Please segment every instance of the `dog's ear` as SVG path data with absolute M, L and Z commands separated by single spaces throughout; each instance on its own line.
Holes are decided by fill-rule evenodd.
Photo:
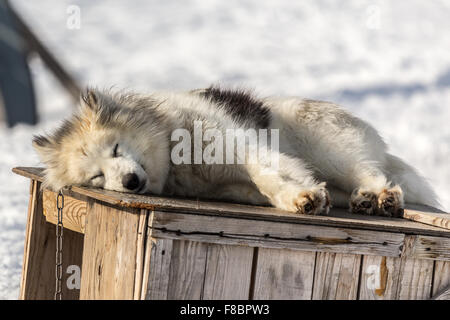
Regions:
M 62 187 L 66 186 L 66 182 L 65 177 L 67 168 L 64 166 L 60 160 L 61 153 L 60 153 L 58 144 L 51 135 L 47 136 L 41 135 L 34 135 L 33 138 L 32 144 L 34 148 L 38 154 L 41 161 L 46 167 L 44 171 L 44 178 L 42 186 L 43 189 L 48 188 L 54 191 L 59 191 Z
M 92 89 L 87 88 L 85 92 L 81 94 L 81 105 L 90 109 L 94 111 L 98 110 L 99 106 L 99 98 L 97 93 Z
M 32 145 L 38 154 L 42 162 L 49 164 L 55 157 L 56 151 L 54 146 L 55 146 L 51 139 L 51 138 L 41 135 L 34 135 L 33 138 Z

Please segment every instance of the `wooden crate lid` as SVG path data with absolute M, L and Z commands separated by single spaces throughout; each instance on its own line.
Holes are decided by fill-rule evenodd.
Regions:
M 404 219 L 356 215 L 350 213 L 343 209 L 337 208 L 331 208 L 329 216 L 310 216 L 291 213 L 271 207 L 254 206 L 240 204 L 164 197 L 116 192 L 102 189 L 79 187 L 70 188 L 70 194 L 78 194 L 116 206 L 154 210 L 225 216 L 260 220 L 307 224 L 375 230 L 397 232 L 408 234 L 427 235 L 450 237 L 450 215 L 431 207 L 412 205 L 407 205 L 405 216 L 412 220 L 419 220 L 426 216 L 425 222 L 419 223 Z M 28 178 L 42 182 L 43 178 L 43 168 L 29 167 L 15 167 L 12 172 Z

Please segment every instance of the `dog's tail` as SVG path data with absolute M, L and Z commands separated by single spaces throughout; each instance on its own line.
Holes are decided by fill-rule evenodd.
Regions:
M 427 180 L 423 177 L 412 167 L 399 158 L 389 154 L 387 156 L 387 164 L 386 168 L 388 177 L 392 182 L 392 183 L 400 185 L 404 193 L 404 198 L 406 203 L 428 205 L 437 208 L 441 208 L 437 195 Z

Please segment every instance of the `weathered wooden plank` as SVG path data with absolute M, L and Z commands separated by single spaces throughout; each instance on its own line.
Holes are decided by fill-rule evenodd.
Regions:
M 437 295 L 433 297 L 433 300 L 450 300 L 450 286 L 449 286 L 441 292 L 437 294 Z
M 13 173 L 29 178 L 38 182 L 43 182 L 44 172 L 45 168 L 39 167 L 16 167 L 11 169 Z
M 417 236 L 406 236 L 402 257 L 393 259 L 384 257 L 363 257 L 363 271 L 360 289 L 360 299 L 390 299 L 411 300 L 428 299 L 431 295 L 432 278 L 434 261 L 425 259 L 417 259 L 410 256 L 413 251 L 417 241 Z M 367 283 L 367 287 L 362 286 Z M 377 285 L 373 286 L 374 281 Z M 372 287 L 369 286 L 372 282 Z
M 312 298 L 315 257 L 315 253 L 289 250 L 288 249 L 282 250 L 263 248 L 259 248 L 258 253 L 254 289 L 252 296 L 253 299 L 275 299 L 298 300 L 308 300 Z
M 150 300 L 168 300 L 168 293 L 170 273 L 170 267 L 172 255 L 173 240 L 167 239 L 154 239 L 151 248 L 151 259 L 145 263 L 150 263 L 148 275 L 148 283 L 146 286 L 146 292 L 145 299 Z M 176 281 L 176 278 L 171 280 Z
M 450 230 L 450 214 L 446 213 L 437 213 L 408 209 L 403 212 L 403 218 L 414 221 L 443 228 Z
M 30 196 L 29 211 L 28 213 L 23 265 L 20 295 L 20 299 L 54 299 L 55 287 L 55 259 L 56 241 L 55 226 L 46 222 L 43 213 L 43 206 L 42 193 L 39 192 L 40 187 L 40 183 L 36 181 L 32 181 L 32 192 Z M 62 298 L 65 300 L 75 300 L 79 298 L 79 289 L 66 286 L 70 275 L 66 271 L 69 266 L 74 266 L 81 267 L 83 244 L 83 235 L 64 229 L 63 236 L 63 267 L 62 290 Z
M 145 237 L 144 241 L 145 245 L 144 252 L 144 258 L 142 274 L 142 283 L 141 287 L 140 300 L 145 300 L 147 296 L 149 279 L 150 277 L 150 268 L 152 252 L 154 250 L 153 245 L 157 242 L 152 236 L 152 229 L 151 227 L 153 223 L 154 212 L 148 210 L 146 215 L 147 217 L 147 223 L 145 233 Z
M 208 245 L 203 243 L 188 241 L 174 241 L 172 248 L 172 254 L 170 266 L 169 282 L 167 298 L 170 300 L 183 299 L 190 299 L 197 300 L 202 298 L 205 270 L 207 249 Z
M 63 285 L 62 296 L 62 300 L 79 300 L 80 296 L 80 288 L 82 272 L 82 260 L 84 244 L 84 235 L 70 230 L 63 230 L 63 268 L 62 287 Z M 54 225 L 50 224 L 51 231 L 54 231 Z M 78 283 L 78 288 L 73 286 Z M 51 253 L 54 257 L 54 252 Z M 55 246 L 55 251 L 56 249 L 56 243 Z
M 361 255 L 347 254 L 341 254 L 318 252 L 316 258 L 315 273 L 314 277 L 313 300 L 353 300 L 357 298 L 357 293 L 361 259 Z
M 82 281 L 80 299 L 133 299 L 135 290 L 136 262 L 138 255 L 138 240 L 139 224 L 141 212 L 135 209 L 116 208 L 105 204 L 89 200 L 88 205 L 88 213 L 86 223 L 82 272 Z
M 397 290 L 399 283 L 400 264 L 401 264 L 400 258 L 385 257 L 379 256 L 364 256 L 361 271 L 361 279 L 359 285 L 359 300 L 393 300 L 397 298 Z
M 285 223 L 211 216 L 161 212 L 155 211 L 153 226 L 153 236 L 160 238 L 182 239 L 189 240 L 223 244 L 236 244 L 274 248 L 284 248 L 354 254 L 370 254 L 390 256 L 400 256 L 404 238 L 403 234 L 340 228 Z
M 450 287 L 450 262 L 446 261 L 435 261 L 433 280 L 433 289 L 432 296 L 435 297 L 438 295 L 442 294 L 445 290 L 446 288 Z M 450 299 L 450 296 L 447 298 Z
M 397 276 L 399 280 L 397 287 L 397 292 L 396 299 L 405 300 L 418 300 L 429 299 L 431 295 L 432 277 L 433 273 L 434 261 L 430 260 L 412 258 L 412 254 L 417 246 L 418 237 L 416 236 L 409 235 L 405 237 L 405 243 L 400 261 L 399 271 Z
M 85 223 L 87 208 L 87 198 L 83 196 L 84 200 L 77 199 L 69 195 L 72 193 L 66 192 L 64 195 L 64 202 L 63 215 L 64 227 L 73 231 L 81 233 L 84 233 L 85 227 Z M 57 223 L 58 215 L 57 205 L 56 201 L 57 193 L 47 190 L 43 190 L 43 212 L 46 218 L 47 222 L 55 224 Z
M 337 208 L 332 209 L 329 216 L 314 216 L 300 215 L 273 208 L 229 203 L 160 197 L 124 193 L 92 188 L 82 188 L 73 186 L 71 190 L 76 193 L 108 203 L 119 206 L 161 210 L 210 215 L 227 216 L 272 221 L 281 221 L 295 223 L 320 225 L 338 227 L 344 227 L 395 232 L 412 234 L 438 236 L 450 238 L 450 230 L 436 227 L 403 219 L 397 219 L 372 216 L 366 216 L 350 214 L 346 210 Z M 19 167 L 12 169 L 15 173 L 38 180 L 42 180 L 42 168 Z M 407 208 L 428 212 L 442 212 L 437 209 L 428 207 L 407 204 Z
M 450 261 L 450 239 L 448 238 L 437 237 L 423 236 L 409 236 L 412 237 L 412 245 L 406 251 L 405 249 L 404 255 L 409 257 L 416 258 L 424 259 L 439 260 Z
M 142 291 L 144 269 L 145 257 L 147 241 L 148 221 L 150 213 L 146 210 L 142 209 L 139 216 L 138 231 L 137 237 L 136 262 L 136 272 L 135 279 L 134 296 L 134 300 L 140 300 Z
M 250 281 L 251 279 L 253 254 L 254 249 L 249 247 L 239 246 L 209 244 L 207 253 L 206 272 L 204 286 L 204 290 L 202 299 L 227 300 L 245 300 L 249 298 Z
M 423 259 L 401 258 L 398 292 L 396 298 L 402 300 L 420 300 L 429 299 L 431 295 L 431 291 L 433 268 L 433 261 Z
M 36 223 L 34 216 L 37 209 L 37 189 L 40 184 L 39 182 L 34 180 L 30 180 L 29 201 L 28 205 L 28 209 L 25 238 L 24 247 L 23 261 L 22 265 L 21 284 L 20 290 L 19 299 L 26 299 L 28 283 L 27 279 L 30 259 L 30 249 L 31 239 L 33 228 L 33 222 Z

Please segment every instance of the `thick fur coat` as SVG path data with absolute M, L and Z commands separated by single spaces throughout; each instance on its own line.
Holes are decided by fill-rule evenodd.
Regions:
M 371 215 L 400 216 L 405 202 L 437 206 L 437 199 L 429 184 L 409 165 L 387 152 L 387 146 L 374 128 L 333 103 L 301 99 L 294 97 L 280 98 L 276 97 L 258 98 L 246 91 L 213 87 L 189 92 L 162 92 L 146 95 L 89 90 L 82 96 L 79 110 L 52 134 L 34 136 L 33 144 L 46 166 L 44 186 L 57 190 L 66 186 L 79 185 L 126 192 L 223 200 L 260 205 L 272 205 L 278 208 L 303 214 L 327 214 L 330 206 L 349 208 L 351 212 Z M 254 161 L 248 161 L 256 152 L 256 145 L 246 137 L 242 138 L 246 147 L 244 151 L 229 142 L 240 138 L 249 129 L 268 134 L 267 152 Z M 215 157 L 223 151 L 227 151 L 240 160 L 232 163 L 219 162 Z M 195 137 L 202 135 L 201 150 L 210 152 L 198 155 Z M 182 133 L 192 137 L 180 148 Z M 198 163 L 197 159 L 206 160 L 208 153 L 211 161 Z M 179 161 L 180 154 L 185 161 Z

